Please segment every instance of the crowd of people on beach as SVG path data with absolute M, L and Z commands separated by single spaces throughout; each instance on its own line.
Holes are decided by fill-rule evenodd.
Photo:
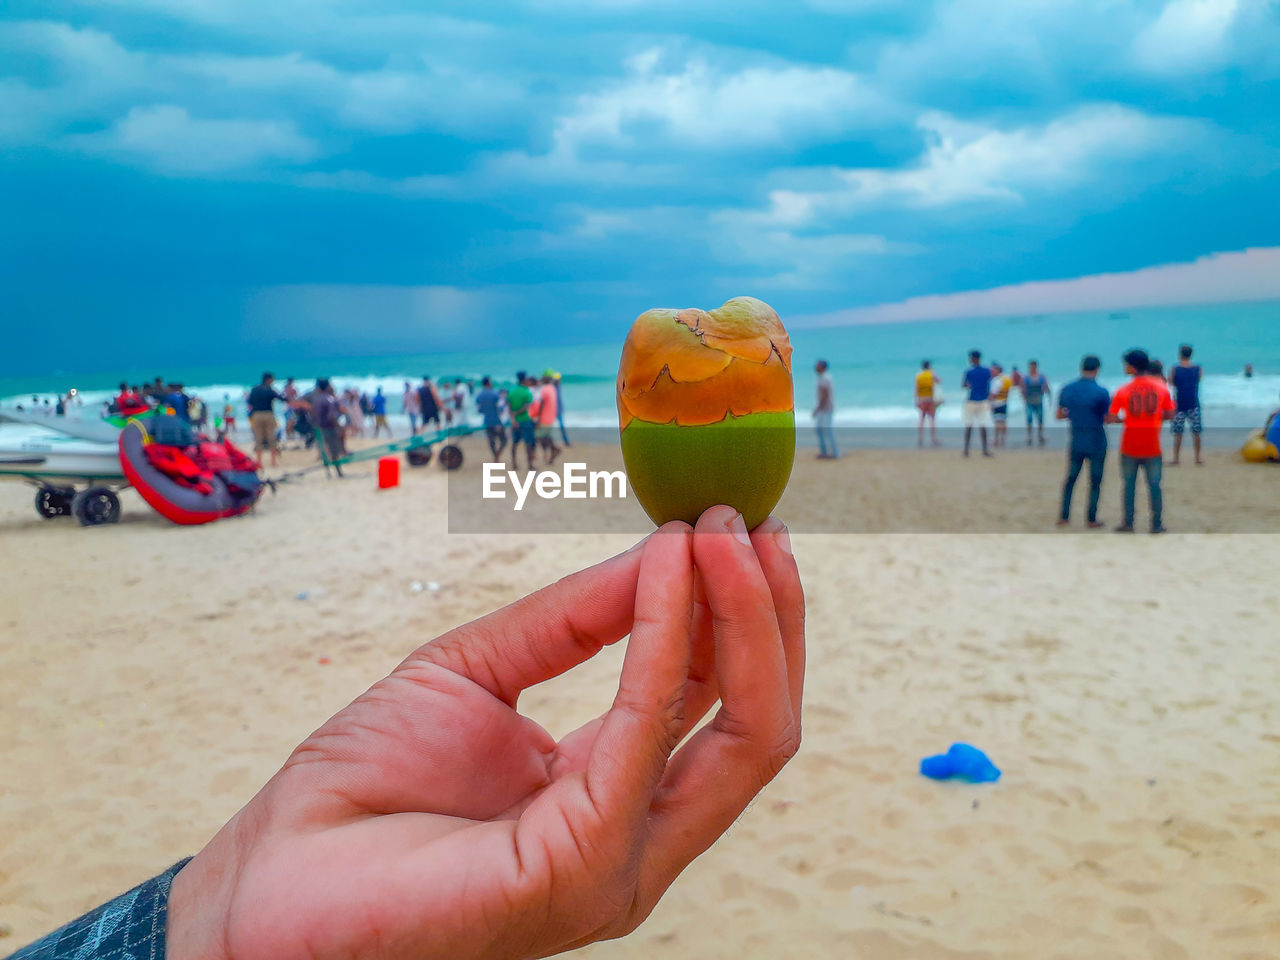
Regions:
M 392 437 L 388 397 L 379 385 L 372 394 L 352 386 L 340 390 L 330 378 L 322 377 L 304 394 L 291 377 L 279 388 L 272 373 L 265 372 L 258 383 L 236 398 L 226 392 L 213 410 L 200 396 L 188 394 L 183 383 L 158 377 L 144 386 L 120 383 L 117 393 L 103 406 L 103 415 L 130 417 L 158 409 L 185 420 L 199 432 L 211 432 L 219 441 L 237 436 L 241 410 L 253 441 L 254 454 L 260 466 L 278 466 L 280 451 L 291 443 L 308 450 L 321 443 L 325 456 L 332 461 L 349 455 L 349 439 Z M 462 377 L 435 380 L 427 375 L 417 384 L 404 380 L 401 407 L 411 437 L 427 432 L 484 430 L 492 458 L 500 460 L 509 447 L 514 470 L 518 450 L 524 448 L 526 468 L 533 470 L 536 452 L 541 449 L 544 463 L 551 464 L 562 450 L 554 435 L 557 430 L 563 446 L 569 446 L 561 387 L 561 374 L 548 368 L 538 377 L 519 370 L 512 382 L 498 386 L 490 375 L 477 379 Z M 74 389 L 52 401 L 45 399 L 43 405 L 52 417 L 84 404 Z M 41 409 L 40 397 L 32 397 L 33 409 Z
M 1108 446 L 1106 424 L 1121 424 L 1120 462 L 1123 481 L 1123 519 L 1115 528 L 1116 532 L 1134 532 L 1138 473 L 1142 474 L 1148 491 L 1151 533 L 1165 532 L 1161 483 L 1165 463 L 1161 439 L 1163 424 L 1170 421 L 1173 444 L 1169 466 L 1180 466 L 1185 436 L 1190 433 L 1195 466 L 1203 465 L 1202 448 L 1203 421 L 1200 394 L 1203 367 L 1193 362 L 1193 347 L 1180 345 L 1177 362 L 1169 369 L 1142 349 L 1128 350 L 1121 359 L 1129 380 L 1112 394 L 1096 380 L 1102 363 L 1096 355 L 1084 356 L 1078 377 L 1059 391 L 1054 418 L 1069 422 L 1068 465 L 1062 489 L 1058 526 L 1069 526 L 1074 488 L 1087 463 L 1090 472 L 1086 526 L 1094 529 L 1104 526 L 1097 516 Z M 960 381 L 965 395 L 962 411 L 963 437 L 962 456 L 970 457 L 974 432 L 978 433 L 982 457 L 994 457 L 993 450 L 1008 446 L 1009 399 L 1015 392 L 1021 395 L 1025 417 L 1026 447 L 1046 446 L 1045 411 L 1054 393 L 1037 360 L 1029 360 L 1025 375 L 1015 366 L 1008 374 L 998 362 L 983 363 L 981 350 L 974 349 Z M 941 402 L 941 379 L 925 359 L 912 384 L 918 413 L 917 446 L 924 447 L 927 426 L 931 446 L 941 446 L 935 419 Z M 834 389 L 826 360 L 816 362 L 816 403 L 813 413 L 821 460 L 839 457 L 832 422 L 835 408 Z M 1267 441 L 1280 448 L 1280 413 L 1279 409 L 1269 417 L 1261 433 Z M 1244 376 L 1251 379 L 1253 367 L 1246 364 Z
M 518 450 L 524 448 L 526 468 L 534 470 L 535 452 L 541 449 L 545 465 L 553 462 L 562 450 L 553 433 L 556 429 L 565 447 L 570 444 L 564 420 L 560 373 L 547 368 L 540 377 L 518 370 L 513 382 L 498 387 L 489 375 L 476 380 L 462 377 L 436 380 L 424 375 L 418 384 L 404 380 L 401 407 L 411 437 L 425 433 L 485 431 L 491 457 L 500 461 L 509 447 L 514 470 Z M 246 393 L 245 402 L 257 458 L 269 453 L 272 467 L 277 465 L 281 447 L 295 437 L 305 449 L 321 442 L 324 455 L 331 461 L 347 456 L 349 439 L 391 437 L 387 396 L 379 386 L 372 395 L 352 387 L 339 391 L 330 378 L 318 378 L 312 391 L 301 395 L 290 378 L 281 392 L 277 393 L 271 373 L 264 374 L 261 382 Z M 219 436 L 236 433 L 234 408 L 227 395 L 222 417 L 214 424 Z M 286 415 L 282 424 L 275 417 L 275 404 L 282 404 Z
M 1185 437 L 1190 433 L 1193 462 L 1202 466 L 1201 366 L 1193 362 L 1193 347 L 1183 344 L 1169 370 L 1142 350 L 1127 351 L 1122 360 L 1130 380 L 1112 395 L 1096 380 L 1102 363 L 1095 355 L 1083 358 L 1079 377 L 1059 390 L 1052 418 L 1070 423 L 1068 460 L 1058 524 L 1069 525 L 1075 485 L 1088 466 L 1087 526 L 1098 527 L 1097 511 L 1107 452 L 1106 424 L 1121 423 L 1120 463 L 1124 486 L 1124 517 L 1116 530 L 1133 531 L 1138 474 L 1142 474 L 1149 496 L 1152 532 L 1163 532 L 1162 467 L 1181 465 Z M 308 450 L 320 444 L 324 458 L 335 461 L 348 455 L 350 439 L 392 437 L 387 396 L 379 385 L 372 394 L 351 385 L 342 390 L 322 376 L 306 394 L 289 377 L 280 389 L 269 372 L 235 401 L 228 392 L 214 409 L 179 382 L 158 376 L 143 386 L 123 382 L 102 413 L 126 418 L 159 409 L 182 418 L 200 433 L 211 432 L 219 441 L 236 435 L 243 409 L 258 466 L 278 466 L 281 449 L 291 443 Z M 491 377 L 405 380 L 400 401 L 410 437 L 425 432 L 484 431 L 491 459 L 518 469 L 521 449 L 526 470 L 553 464 L 568 442 L 560 373 L 547 368 L 540 376 L 517 370 L 512 381 L 500 384 Z M 1016 365 L 1009 372 L 975 348 L 960 379 L 962 391 L 963 457 L 970 457 L 976 432 L 983 458 L 1009 446 L 1010 398 L 1021 398 L 1026 447 L 1046 446 L 1045 419 L 1055 392 L 1036 359 L 1029 360 L 1024 374 Z M 911 388 L 917 414 L 917 446 L 942 446 L 937 427 L 943 381 L 927 358 L 914 376 Z M 836 390 L 826 360 L 816 362 L 816 402 L 812 412 L 821 460 L 840 457 L 834 424 Z M 52 400 L 32 397 L 32 408 L 60 417 L 84 402 L 74 388 Z M 1280 449 L 1280 409 L 1269 417 L 1260 434 L 1273 450 Z M 1171 424 L 1172 454 L 1166 465 L 1160 437 L 1165 420 Z M 1245 366 L 1244 377 L 1252 378 L 1252 366 Z

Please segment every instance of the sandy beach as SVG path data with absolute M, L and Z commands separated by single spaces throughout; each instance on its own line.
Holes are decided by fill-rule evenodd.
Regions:
M 1160 958 L 1280 958 L 1280 595 L 1280 535 L 1243 532 L 1280 529 L 1280 472 L 1210 450 L 1208 466 L 1166 471 L 1167 522 L 1176 533 L 1161 537 L 1052 529 L 1062 453 L 1014 450 L 994 461 L 965 461 L 953 450 L 856 452 L 828 464 L 803 451 L 779 515 L 790 523 L 808 597 L 810 662 L 803 751 L 720 843 L 688 870 L 636 935 L 580 951 L 588 958 Z M 0 955 L 10 951 L 198 849 L 281 764 L 295 744 L 425 640 L 630 545 L 644 523 L 629 501 L 608 534 L 448 534 L 447 488 L 478 473 L 479 441 L 470 441 L 464 474 L 451 480 L 434 465 L 406 473 L 399 489 L 378 492 L 370 463 L 338 482 L 315 475 L 266 495 L 254 515 L 199 528 L 172 527 L 128 491 L 120 524 L 96 529 L 36 519 L 27 487 L 0 485 Z M 522 709 L 559 735 L 609 704 L 623 644 L 524 697 Z M 960 739 L 983 747 L 1006 773 L 996 785 L 937 784 L 919 777 L 918 760 Z M 1109 465 L 1102 516 L 1118 520 L 1119 478 Z M 867 534 L 830 533 L 832 516 L 859 516 Z

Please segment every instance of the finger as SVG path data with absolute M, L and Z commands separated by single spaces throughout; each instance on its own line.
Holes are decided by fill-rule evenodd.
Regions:
M 705 589 L 712 618 L 718 682 L 722 706 L 716 722 L 721 727 L 750 733 L 783 725 L 792 716 L 785 659 L 771 591 L 740 514 L 727 507 L 713 507 L 699 519 L 693 541 L 695 565 Z
M 714 635 L 711 615 L 704 588 L 694 571 L 692 625 L 690 629 L 690 659 L 684 691 L 684 718 L 677 728 L 675 738 L 678 743 L 699 723 L 718 698 L 718 685 L 715 673 Z M 548 769 L 553 780 L 572 773 L 585 771 L 600 728 L 609 713 L 605 712 L 563 737 L 557 744 Z
M 681 740 L 698 725 L 706 714 L 719 698 L 719 684 L 715 669 L 715 649 L 714 622 L 703 581 L 695 568 L 694 577 L 690 661 L 685 691 L 685 718 L 678 735 Z
M 451 631 L 415 651 L 397 669 L 397 674 L 425 663 L 445 667 L 486 688 L 492 695 L 513 706 L 522 690 L 556 676 L 594 656 L 600 649 L 621 639 L 630 629 L 636 594 L 636 583 L 646 540 L 629 551 L 567 577 L 482 618 Z
M 796 724 L 800 725 L 806 662 L 805 639 L 805 598 L 797 566 L 792 551 L 788 528 L 780 521 L 770 516 L 752 532 L 751 539 L 771 593 L 786 662 L 788 683 L 793 715 Z
M 712 722 L 697 732 L 669 762 L 651 812 L 649 845 L 641 875 L 649 896 L 658 895 L 684 867 L 713 843 L 798 749 L 799 731 L 793 710 L 787 663 L 770 585 L 739 516 L 725 508 L 716 508 L 701 517 L 694 536 L 694 556 L 699 573 L 704 579 L 715 625 L 716 661 L 722 707 Z
M 645 547 L 636 595 L 633 625 L 614 703 L 602 722 L 585 771 L 587 792 L 605 823 L 639 828 L 644 824 L 654 793 L 683 727 L 685 688 L 689 671 L 693 581 L 693 562 L 688 525 L 676 522 L 664 525 Z

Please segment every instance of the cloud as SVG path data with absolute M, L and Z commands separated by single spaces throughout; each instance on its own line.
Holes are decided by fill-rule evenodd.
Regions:
M 207 175 L 243 171 L 263 164 L 304 162 L 315 156 L 318 149 L 314 141 L 301 135 L 289 123 L 238 119 L 209 119 L 192 117 L 184 108 L 170 104 L 133 108 L 107 131 L 70 138 L 83 150 L 141 164 L 166 174 Z
M 1011 104 L 1058 101 L 1084 80 L 1113 76 L 1127 69 L 1127 48 L 1146 21 L 1139 4 L 1100 0 L 937 0 L 919 30 L 881 45 L 874 74 L 886 90 L 958 109 L 964 104 L 1004 102 Z
M 1065 280 L 1035 281 L 961 293 L 915 297 L 902 301 L 795 318 L 792 322 L 802 326 L 817 326 L 1016 315 L 1154 306 L 1280 299 L 1280 247 L 1265 247 L 1210 254 L 1186 263 L 1164 264 L 1127 272 L 1105 273 Z
M 550 147 L 546 152 L 512 151 L 492 159 L 495 174 L 547 181 L 574 179 L 609 182 L 634 176 L 657 181 L 689 167 L 675 165 L 692 154 L 728 156 L 754 152 L 792 151 L 812 143 L 886 123 L 896 110 L 854 73 L 840 68 L 779 63 L 764 59 L 750 66 L 732 66 L 723 50 L 716 59 L 703 55 L 686 55 L 675 45 L 649 47 L 628 59 L 622 79 L 578 96 L 551 123 Z
M 734 70 L 716 66 L 702 57 L 681 58 L 670 50 L 655 46 L 631 58 L 626 79 L 600 92 L 580 96 L 572 112 L 556 121 L 556 147 L 574 152 L 592 144 L 636 148 L 656 139 L 686 146 L 731 150 L 807 141 L 862 126 L 872 116 L 882 120 L 886 109 L 884 102 L 855 73 L 831 67 L 762 64 Z
M 1178 74 L 1201 71 L 1218 67 L 1227 60 L 1230 49 L 1230 35 L 1242 5 L 1239 0 L 1171 0 L 1156 19 L 1137 36 L 1134 43 L 1134 59 L 1141 69 L 1154 74 Z
M 924 152 L 913 165 L 891 168 L 830 169 L 826 174 L 827 184 L 818 190 L 775 189 L 770 195 L 770 204 L 762 219 L 785 225 L 798 225 L 851 213 L 868 207 L 933 208 L 966 203 L 1022 203 L 1031 192 L 1064 192 L 1099 176 L 1103 168 L 1161 151 L 1174 150 L 1202 126 L 1188 119 L 1152 116 L 1118 104 L 1082 106 L 1048 123 L 1005 130 L 960 120 L 938 112 L 924 113 L 916 124 L 927 140 Z
M 275 56 L 187 55 L 165 57 L 161 66 L 225 97 L 240 95 L 265 96 L 296 109 L 299 104 L 327 116 L 337 129 L 379 133 L 402 133 L 425 128 L 440 132 L 474 133 L 511 123 L 526 95 L 513 79 L 467 71 L 446 63 L 423 60 L 417 64 L 366 70 L 344 71 L 296 52 Z
M 562 210 L 563 228 L 534 232 L 528 254 L 556 257 L 600 254 L 603 249 L 634 259 L 707 264 L 701 281 L 737 289 L 748 283 L 758 289 L 813 290 L 840 286 L 887 257 L 911 256 L 921 251 L 918 245 L 896 242 L 877 234 L 844 232 L 800 233 L 758 222 L 752 215 L 737 210 L 711 210 L 704 207 L 657 206 L 641 208 L 596 208 L 572 206 Z
M 95 119 L 114 107 L 122 90 L 141 87 L 146 72 L 138 57 L 130 53 L 109 34 L 90 28 L 79 29 L 57 22 L 0 22 L 0 63 L 39 62 L 43 68 L 38 83 L 19 76 L 0 79 L 0 143 L 38 143 L 57 136 L 68 124 Z
M 0 79 L 0 142 L 56 145 L 68 128 L 119 123 L 130 109 L 159 102 L 175 105 L 194 115 L 231 115 L 275 125 L 283 131 L 308 123 L 317 131 L 311 138 L 340 148 L 346 134 L 399 134 L 421 130 L 461 136 L 486 136 L 520 129 L 529 122 L 529 95 L 517 77 L 468 68 L 426 51 L 378 67 L 342 69 L 297 52 L 269 55 L 210 52 L 160 52 L 127 48 L 105 31 L 48 21 L 0 22 L 0 54 L 12 62 L 29 64 L 37 83 L 24 76 Z

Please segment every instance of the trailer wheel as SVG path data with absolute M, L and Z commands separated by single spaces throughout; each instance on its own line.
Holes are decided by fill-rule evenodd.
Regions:
M 458 469 L 461 465 L 463 461 L 463 454 L 461 450 L 458 446 L 451 444 L 447 444 L 442 447 L 439 453 L 439 463 L 445 470 L 452 471 Z
M 98 525 L 117 522 L 120 515 L 120 506 L 118 498 L 111 490 L 101 487 L 93 487 L 75 495 L 71 507 L 72 512 L 82 526 Z
M 432 460 L 432 450 L 428 447 L 415 447 L 405 451 L 405 457 L 407 462 L 410 467 L 418 467 L 427 465 Z
M 37 492 L 35 498 L 35 509 L 42 518 L 47 519 L 70 515 L 74 492 L 73 488 L 58 488 L 47 486 L 41 486 Z

